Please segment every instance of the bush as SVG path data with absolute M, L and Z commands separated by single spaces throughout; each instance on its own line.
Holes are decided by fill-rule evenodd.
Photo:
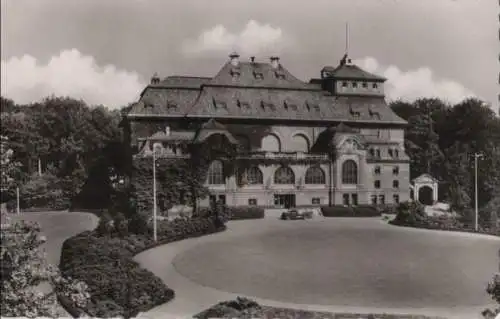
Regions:
M 223 318 L 263 318 L 264 316 L 263 308 L 258 304 L 254 301 L 246 298 L 239 297 L 235 300 L 221 302 L 206 310 L 192 317 L 198 319 Z
M 371 217 L 382 216 L 375 206 L 367 205 L 361 205 L 357 206 L 321 206 L 322 213 L 324 217 Z
M 265 213 L 263 208 L 254 206 L 239 206 L 237 207 L 229 207 L 227 208 L 229 212 L 228 212 L 230 220 L 236 220 L 255 219 L 259 219 L 264 218 Z
M 107 222 L 102 222 L 95 231 L 86 231 L 66 240 L 63 245 L 60 261 L 60 269 L 66 275 L 84 281 L 88 285 L 92 302 L 83 310 L 90 315 L 97 317 L 136 316 L 139 312 L 143 312 L 174 298 L 174 292 L 152 273 L 140 267 L 133 259 L 134 255 L 157 245 L 216 232 L 226 228 L 216 228 L 214 218 L 178 219 L 171 221 L 158 221 L 158 242 L 153 242 L 148 233 L 136 234 L 130 233 L 125 236 L 113 236 L 114 232 L 107 226 L 111 220 L 109 214 L 105 214 Z M 150 228 L 144 220 L 146 216 L 138 216 L 136 220 L 140 220 L 144 223 L 138 227 Z M 128 229 L 134 229 L 134 223 L 130 221 Z M 123 221 L 120 216 L 116 216 L 119 223 Z M 135 229 L 137 231 L 146 229 Z

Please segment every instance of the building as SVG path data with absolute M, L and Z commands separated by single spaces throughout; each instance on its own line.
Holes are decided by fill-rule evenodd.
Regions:
M 148 86 L 144 89 L 138 102 L 132 105 L 124 116 L 128 123 L 127 133 L 136 157 L 150 157 L 155 148 L 159 157 L 188 157 L 185 146 L 191 143 L 201 143 L 209 137 L 218 136 L 238 146 L 238 159 L 249 163 L 243 171 L 226 172 L 223 161 L 213 160 L 208 170 L 206 184 L 212 194 L 199 204 L 208 205 L 210 200 L 221 199 L 229 206 L 252 205 L 273 207 L 292 206 L 381 204 L 397 203 L 409 199 L 409 159 L 404 150 L 404 129 L 407 123 L 395 114 L 386 103 L 384 96 L 384 78 L 367 72 L 357 66 L 345 55 L 337 67 L 325 66 L 320 73 L 320 77 L 304 82 L 292 75 L 280 62 L 279 57 L 271 57 L 269 63 L 257 62 L 253 56 L 249 61 L 242 61 L 237 53 L 233 53 L 214 77 L 172 76 L 162 79 L 155 75 Z

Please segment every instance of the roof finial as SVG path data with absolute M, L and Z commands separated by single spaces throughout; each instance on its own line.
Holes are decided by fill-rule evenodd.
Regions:
M 347 21 L 346 23 L 346 35 L 345 42 L 346 40 L 345 49 L 345 54 L 348 55 L 349 47 L 349 25 Z

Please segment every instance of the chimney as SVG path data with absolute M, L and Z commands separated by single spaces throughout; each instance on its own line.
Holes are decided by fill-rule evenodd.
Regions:
M 238 67 L 239 61 L 239 54 L 235 52 L 234 52 L 229 55 L 230 59 L 232 65 L 236 67 L 237 65 Z
M 273 56 L 270 58 L 271 62 L 271 66 L 276 69 L 277 68 L 279 67 L 279 60 L 280 58 L 276 56 Z
M 160 82 L 160 78 L 159 78 L 157 73 L 155 72 L 151 79 L 151 84 L 158 84 Z
M 250 59 L 253 64 L 255 61 L 255 56 L 251 56 Z M 499 99 L 500 99 L 500 98 L 499 97 Z
M 170 127 L 168 126 L 166 126 L 165 130 L 165 134 L 166 136 L 170 136 Z

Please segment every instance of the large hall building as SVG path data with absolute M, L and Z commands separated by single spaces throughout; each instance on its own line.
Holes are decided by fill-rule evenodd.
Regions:
M 407 123 L 393 112 L 385 101 L 384 88 L 385 78 L 366 72 L 356 65 L 345 55 L 336 67 L 326 66 L 320 70 L 319 77 L 303 82 L 290 73 L 280 62 L 279 57 L 271 57 L 269 61 L 243 60 L 234 52 L 214 77 L 169 76 L 163 79 L 154 76 L 137 103 L 133 104 L 125 116 L 129 124 L 129 139 L 136 157 L 151 157 L 155 148 L 160 157 L 188 157 L 185 145 L 202 142 L 211 136 L 219 136 L 236 145 L 238 150 L 237 157 L 249 163 L 243 170 L 228 172 L 223 161 L 215 159 L 210 163 L 205 182 L 211 196 L 201 201 L 200 206 L 207 206 L 210 200 L 221 200 L 231 207 L 252 205 L 272 207 L 335 205 L 388 204 L 410 200 L 409 160 L 404 148 L 404 130 Z

